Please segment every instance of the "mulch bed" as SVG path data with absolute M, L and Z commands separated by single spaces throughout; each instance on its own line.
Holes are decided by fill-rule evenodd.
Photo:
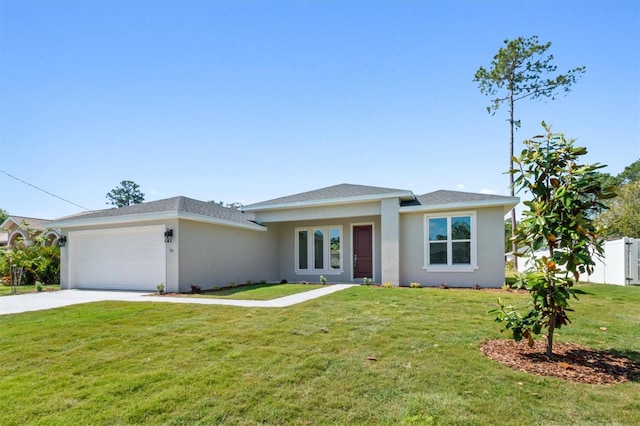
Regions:
M 484 342 L 480 349 L 488 358 L 514 369 L 541 376 L 551 376 L 574 382 L 605 385 L 640 380 L 640 364 L 630 359 L 607 352 L 585 348 L 571 343 L 559 342 L 554 342 L 553 349 L 554 354 L 550 357 L 545 356 L 546 346 L 546 341 L 535 341 L 533 347 L 529 347 L 526 341 L 518 342 L 511 340 L 500 339 Z

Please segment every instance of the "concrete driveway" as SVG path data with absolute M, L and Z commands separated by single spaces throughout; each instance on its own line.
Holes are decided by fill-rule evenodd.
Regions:
M 251 307 L 285 307 L 290 306 L 330 294 L 354 286 L 353 284 L 336 284 L 309 291 L 266 301 L 182 297 L 156 296 L 148 292 L 105 291 L 87 290 L 65 290 L 5 296 L 0 297 L 0 315 L 12 314 L 31 311 L 43 310 L 84 303 L 108 301 L 152 302 L 175 303 L 181 303 Z

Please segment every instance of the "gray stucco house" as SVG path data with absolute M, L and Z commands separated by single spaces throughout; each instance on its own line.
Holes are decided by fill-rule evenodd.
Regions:
M 153 290 L 162 282 L 169 292 L 187 292 L 192 284 L 205 288 L 248 281 L 318 281 L 323 274 L 329 282 L 361 283 L 363 277 L 371 278 L 374 283 L 391 282 L 395 285 L 407 285 L 412 282 L 435 286 L 444 282 L 451 286 L 500 286 L 504 280 L 504 214 L 520 201 L 513 197 L 442 190 L 418 196 L 407 190 L 342 184 L 244 206 L 240 211 L 184 197 L 177 197 L 114 209 L 107 209 L 55 220 L 47 225 L 60 229 L 64 243 L 61 249 L 61 287 L 66 288 Z

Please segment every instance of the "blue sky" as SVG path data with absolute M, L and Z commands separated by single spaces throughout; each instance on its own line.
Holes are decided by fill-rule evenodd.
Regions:
M 489 100 L 471 79 L 480 65 L 488 66 L 504 39 L 535 35 L 549 42 L 560 72 L 585 64 L 587 71 L 569 95 L 550 102 L 524 101 L 515 106 L 523 125 L 516 135 L 517 151 L 523 140 L 540 133 L 542 119 L 589 149 L 588 161 L 608 164 L 606 171 L 615 174 L 640 157 L 640 2 L 634 1 L 198 1 L 56 1 L 0 1 L 0 170 L 90 209 L 107 208 L 105 194 L 125 179 L 139 183 L 148 201 L 182 195 L 198 199 L 250 203 L 345 182 L 405 189 L 420 194 L 440 189 L 508 194 L 508 128 L 506 108 L 491 116 L 486 111 Z M 0 173 L 0 207 L 15 215 L 53 218 L 82 211 Z

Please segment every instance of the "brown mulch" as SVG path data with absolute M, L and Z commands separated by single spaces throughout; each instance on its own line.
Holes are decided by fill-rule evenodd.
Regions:
M 554 354 L 550 357 L 545 356 L 546 346 L 546 341 L 535 341 L 533 347 L 529 347 L 526 341 L 516 342 L 512 340 L 499 339 L 485 342 L 481 347 L 481 351 L 489 358 L 514 369 L 541 376 L 551 376 L 574 382 L 605 385 L 640 380 L 640 364 L 628 358 L 609 352 L 584 348 L 571 343 L 555 342 L 553 346 Z

